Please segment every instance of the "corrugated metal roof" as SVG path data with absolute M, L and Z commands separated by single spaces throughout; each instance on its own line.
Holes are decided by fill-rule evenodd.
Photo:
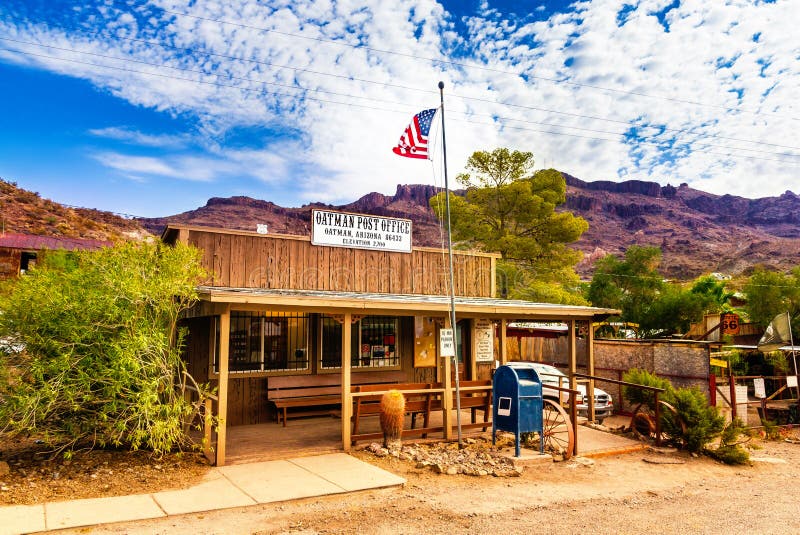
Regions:
M 0 236 L 0 247 L 5 248 L 31 250 L 57 249 L 78 250 L 93 250 L 112 245 L 112 243 L 107 241 L 73 238 L 19 234 L 6 234 Z
M 395 310 L 442 311 L 446 312 L 450 306 L 450 297 L 443 295 L 397 294 L 364 293 L 310 290 L 293 290 L 199 286 L 198 291 L 203 299 L 216 302 L 259 304 L 277 304 L 317 307 L 361 309 L 365 310 L 385 308 Z M 456 311 L 502 316 L 517 315 L 524 317 L 575 317 L 586 318 L 619 314 L 619 310 L 583 306 L 540 303 L 518 300 L 455 296 Z

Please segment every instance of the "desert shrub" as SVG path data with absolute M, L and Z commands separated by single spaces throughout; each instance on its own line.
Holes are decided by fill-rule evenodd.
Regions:
M 193 410 L 180 391 L 186 380 L 185 366 L 180 357 L 184 334 L 176 328 L 179 314 L 196 299 L 195 285 L 202 275 L 198 250 L 182 245 L 171 247 L 160 244 L 126 244 L 93 252 L 47 253 L 45 260 L 0 295 L 0 339 L 13 340 L 17 349 L 0 360 L 1 376 L 6 379 L 0 411 L 0 431 L 10 434 L 34 433 L 54 448 L 67 450 L 78 443 L 148 448 L 160 453 L 183 445 L 182 422 Z
M 767 440 L 784 440 L 789 435 L 789 431 L 787 428 L 783 427 L 773 420 L 761 419 L 761 422 L 763 427 L 761 436 Z
M 735 418 L 732 422 L 725 426 L 721 433 L 719 446 L 715 449 L 710 449 L 706 451 L 711 457 L 727 464 L 736 465 L 747 464 L 749 461 L 749 452 L 740 445 L 750 439 L 749 438 L 741 442 L 740 437 L 744 435 L 746 430 L 744 425 L 740 419 Z
M 645 370 L 634 368 L 629 370 L 623 375 L 622 380 L 626 382 L 663 389 L 667 391 L 672 390 L 672 386 L 669 380 L 660 377 Z M 653 391 L 630 387 L 622 386 L 622 396 L 628 403 L 634 406 L 642 405 L 648 407 L 651 411 L 655 410 L 655 396 Z
M 671 443 L 692 452 L 701 452 L 704 447 L 721 433 L 724 427 L 724 419 L 719 413 L 716 407 L 709 406 L 708 401 L 703 393 L 696 387 L 673 389 L 665 393 L 664 400 L 675 408 L 675 412 L 668 410 L 661 411 L 661 421 L 662 429 Z

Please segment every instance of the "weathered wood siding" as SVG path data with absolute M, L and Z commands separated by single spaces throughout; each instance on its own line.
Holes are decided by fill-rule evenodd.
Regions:
M 209 357 L 211 349 L 211 335 L 213 327 L 213 318 L 209 317 L 182 320 L 180 326 L 188 329 L 188 334 L 185 341 L 184 352 L 184 358 L 187 365 L 187 371 L 198 384 L 209 382 Z
M 16 249 L 0 248 L 0 279 L 5 279 L 15 277 L 19 275 L 19 273 L 21 262 L 21 251 Z
M 268 377 L 234 377 L 229 379 L 227 424 L 231 426 L 265 423 L 273 420 L 274 416 L 267 400 L 267 387 Z
M 311 245 L 309 238 L 267 236 L 192 230 L 181 234 L 187 237 L 187 242 L 203 251 L 203 265 L 212 274 L 207 284 L 220 287 L 316 290 L 331 290 L 347 292 L 442 295 L 447 294 L 448 262 L 446 253 L 434 250 L 415 249 L 410 253 L 398 253 Z M 493 257 L 459 253 L 454 256 L 455 290 L 457 295 L 473 297 L 492 297 Z

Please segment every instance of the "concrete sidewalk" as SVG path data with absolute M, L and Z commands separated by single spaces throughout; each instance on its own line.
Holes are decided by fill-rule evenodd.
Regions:
M 54 502 L 29 506 L 0 506 L 0 535 L 25 533 L 119 522 L 125 522 L 252 505 L 401 485 L 405 483 L 404 479 L 343 453 L 213 468 L 200 484 L 190 488 L 149 494 Z

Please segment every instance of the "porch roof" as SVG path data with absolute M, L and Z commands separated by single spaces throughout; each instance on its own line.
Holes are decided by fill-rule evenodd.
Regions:
M 198 290 L 201 300 L 250 307 L 261 307 L 265 306 L 322 312 L 383 313 L 411 314 L 418 313 L 430 314 L 438 312 L 444 315 L 449 311 L 451 297 L 442 295 L 360 293 L 350 292 L 306 290 L 293 290 L 199 286 Z M 594 307 L 531 302 L 527 301 L 455 296 L 455 310 L 460 316 L 481 317 L 541 319 L 602 319 L 611 315 L 619 315 L 619 310 Z

